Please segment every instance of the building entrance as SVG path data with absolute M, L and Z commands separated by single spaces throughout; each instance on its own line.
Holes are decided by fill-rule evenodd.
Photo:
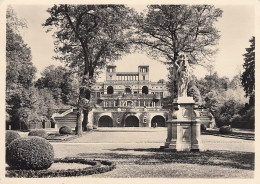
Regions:
M 151 121 L 151 127 L 165 127 L 166 126 L 165 119 L 163 116 L 157 115 L 158 116 L 154 116 Z
M 132 115 L 128 116 L 125 120 L 125 127 L 139 127 L 139 119 L 135 116 Z
M 105 115 L 105 116 L 100 117 L 99 121 L 98 122 L 98 127 L 113 127 L 113 121 L 111 117 Z

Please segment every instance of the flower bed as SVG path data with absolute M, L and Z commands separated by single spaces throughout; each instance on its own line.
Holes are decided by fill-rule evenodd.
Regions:
M 116 168 L 116 164 L 112 162 L 104 160 L 91 160 L 83 158 L 79 158 L 69 157 L 71 158 L 55 159 L 54 163 L 78 163 L 87 165 L 91 165 L 91 167 L 86 166 L 88 167 L 77 169 L 73 169 L 61 170 L 63 169 L 55 170 L 51 169 L 39 170 L 25 170 L 19 169 L 21 170 L 16 170 L 9 168 L 6 169 L 6 177 L 19 177 L 17 178 L 24 177 L 28 178 L 57 177 L 63 177 L 82 176 L 96 174 L 107 172 L 112 170 Z

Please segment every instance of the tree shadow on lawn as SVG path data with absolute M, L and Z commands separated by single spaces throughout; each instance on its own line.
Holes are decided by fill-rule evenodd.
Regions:
M 255 155 L 254 153 L 242 152 L 220 151 L 215 151 L 193 152 L 166 152 L 160 149 L 151 148 L 145 149 L 134 149 L 117 148 L 109 151 L 116 151 L 117 153 L 95 153 L 91 154 L 87 153 L 82 153 L 78 156 L 88 157 L 98 159 L 108 159 L 113 160 L 119 164 L 130 165 L 134 164 L 139 165 L 148 165 L 165 164 L 172 163 L 191 164 L 195 164 L 215 166 L 221 166 L 225 167 L 241 169 L 250 170 L 254 170 Z M 134 154 L 129 153 L 129 154 L 122 153 L 118 153 L 119 150 L 120 152 L 129 151 L 134 151 Z M 147 152 L 145 154 L 140 152 Z

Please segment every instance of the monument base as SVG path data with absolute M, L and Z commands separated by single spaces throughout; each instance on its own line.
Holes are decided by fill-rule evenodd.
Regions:
M 175 110 L 172 115 L 172 119 L 168 121 L 167 122 L 167 138 L 164 146 L 159 147 L 164 150 L 167 151 L 192 151 L 197 152 L 203 150 L 201 149 L 200 134 L 200 120 L 198 119 L 199 115 L 194 109 L 195 102 L 194 101 L 191 97 L 183 97 L 176 100 L 178 101 L 174 103 L 176 109 Z

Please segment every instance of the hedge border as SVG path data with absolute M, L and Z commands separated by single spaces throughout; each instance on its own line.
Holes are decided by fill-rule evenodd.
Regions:
M 23 169 L 16 170 L 9 168 L 6 169 L 6 177 L 10 177 L 21 178 L 23 177 L 28 178 L 41 178 L 60 177 L 64 177 L 83 176 L 95 174 L 98 174 L 110 171 L 116 168 L 116 163 L 105 160 L 91 160 L 83 158 L 67 157 L 69 158 L 55 159 L 54 163 L 60 163 L 58 162 L 65 163 L 79 163 L 83 164 L 92 165 L 92 167 L 89 167 L 81 169 L 77 169 L 59 170 L 21 170 Z

